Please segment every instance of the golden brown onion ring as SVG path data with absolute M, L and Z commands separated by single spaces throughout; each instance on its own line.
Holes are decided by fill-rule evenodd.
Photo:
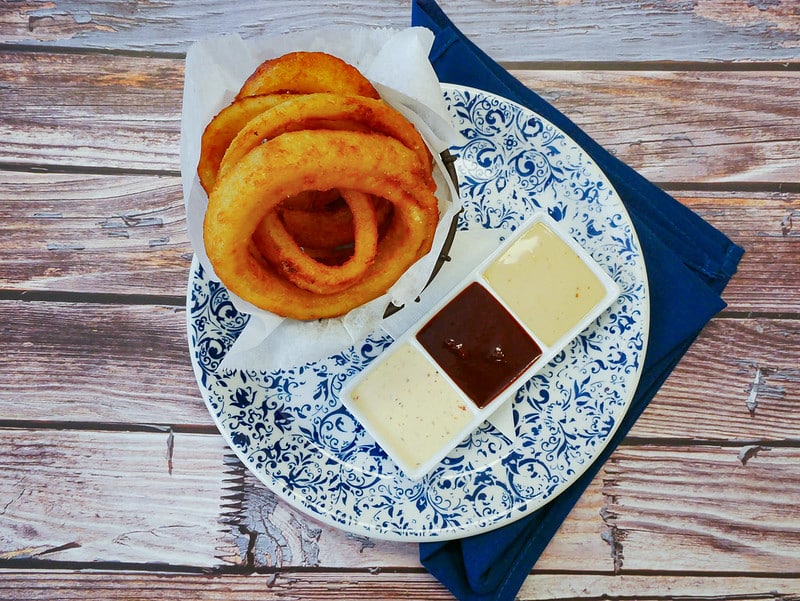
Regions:
M 208 194 L 216 181 L 219 166 L 226 150 L 236 135 L 252 118 L 270 108 L 290 98 L 289 94 L 275 94 L 249 97 L 236 100 L 222 110 L 213 118 L 204 131 L 201 141 L 201 151 L 197 170 L 201 184 Z
M 263 94 L 286 93 L 305 93 L 328 92 L 359 95 L 374 98 L 380 97 L 372 85 L 356 68 L 339 58 L 322 52 L 295 52 L 264 61 L 244 83 L 236 98 Z
M 281 210 L 282 221 L 289 234 L 309 253 L 309 249 L 320 250 L 333 250 L 352 245 L 354 241 L 354 232 L 353 215 L 349 207 L 344 203 L 334 205 L 327 208 L 310 209 L 287 207 L 285 202 Z M 379 235 L 384 232 L 391 216 L 392 205 L 384 199 L 377 197 L 371 197 L 371 203 L 377 217 Z
M 354 247 L 352 254 L 343 264 L 330 266 L 319 262 L 304 252 L 298 243 L 286 229 L 277 211 L 269 212 L 256 229 L 253 240 L 264 257 L 290 281 L 300 288 L 321 294 L 328 294 L 346 289 L 363 276 L 374 260 L 378 249 L 378 226 L 377 217 L 372 205 L 371 196 L 355 190 L 341 190 L 342 197 L 346 202 L 352 216 Z
M 413 125 L 400 113 L 384 101 L 356 96 L 347 96 L 336 94 L 319 93 L 296 96 L 257 115 L 246 124 L 231 142 L 220 164 L 220 176 L 250 150 L 264 141 L 290 131 L 330 128 L 330 123 L 336 123 L 336 129 L 364 129 L 396 138 L 418 155 L 420 163 L 426 167 L 425 181 L 432 190 L 436 188 L 431 174 L 432 156 L 422 138 Z
M 303 130 L 283 134 L 254 148 L 225 174 L 211 192 L 204 223 L 205 249 L 217 275 L 230 291 L 264 310 L 295 319 L 306 320 L 339 316 L 383 294 L 419 258 L 430 250 L 439 215 L 437 201 L 431 190 L 425 185 L 426 167 L 420 164 L 417 155 L 395 139 L 377 134 L 349 131 Z M 346 290 L 331 294 L 317 294 L 300 288 L 284 279 L 277 271 L 250 251 L 251 240 L 258 223 L 284 200 L 309 189 L 325 190 L 334 188 L 358 190 L 385 198 L 392 203 L 394 215 L 388 230 L 380 244 L 374 261 L 363 277 Z
M 308 190 L 290 199 L 285 200 L 282 205 L 282 209 L 287 210 L 295 210 L 308 211 L 314 213 L 322 210 L 326 210 L 338 201 L 341 201 L 341 196 L 338 190 L 333 189 L 324 191 Z

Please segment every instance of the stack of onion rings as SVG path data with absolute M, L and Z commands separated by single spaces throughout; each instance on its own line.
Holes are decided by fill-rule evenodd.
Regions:
M 263 62 L 242 87 L 236 99 L 213 119 L 203 134 L 198 174 L 209 200 L 204 222 L 204 246 L 215 273 L 230 291 L 260 308 L 293 319 L 308 320 L 339 316 L 385 293 L 412 264 L 430 250 L 439 215 L 432 170 L 432 157 L 416 129 L 403 115 L 379 98 L 373 86 L 354 67 L 331 55 L 315 52 L 297 52 Z

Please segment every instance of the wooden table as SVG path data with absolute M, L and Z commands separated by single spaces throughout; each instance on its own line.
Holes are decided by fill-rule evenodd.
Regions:
M 406 26 L 410 2 L 392 0 L 228 2 L 131 2 L 1 0 L 0 21 L 0 323 L 5 341 L 0 356 L 0 599 L 339 599 L 452 598 L 419 564 L 417 545 L 367 539 L 322 526 L 275 498 L 233 457 L 212 423 L 194 380 L 187 348 L 184 301 L 190 259 L 178 164 L 184 53 L 191 42 L 212 32 L 285 32 L 331 23 Z M 747 248 L 739 271 L 724 294 L 729 307 L 712 321 L 561 528 L 519 593 L 521 599 L 580 598 L 788 599 L 800 596 L 800 19 L 794 0 L 702 0 L 698 2 L 443 0 L 443 7 L 465 33 L 619 156 Z

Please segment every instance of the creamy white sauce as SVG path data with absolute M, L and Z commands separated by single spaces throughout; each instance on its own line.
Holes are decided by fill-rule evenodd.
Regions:
M 485 270 L 484 277 L 497 294 L 529 329 L 547 345 L 552 345 L 577 324 L 604 298 L 606 290 L 603 284 L 578 254 L 552 230 L 542 222 L 535 224 Z
M 390 448 L 385 449 L 413 468 L 423 465 L 452 441 L 453 437 L 474 417 L 460 396 L 426 356 L 410 343 L 404 343 L 370 372 L 351 392 L 354 407 L 362 414 L 362 418 L 381 444 Z

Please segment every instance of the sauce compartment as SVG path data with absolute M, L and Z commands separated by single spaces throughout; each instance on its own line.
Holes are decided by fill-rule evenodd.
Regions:
M 447 454 L 516 393 L 519 388 L 612 304 L 619 295 L 619 287 L 573 238 L 564 234 L 547 214 L 539 211 L 468 275 L 453 290 L 359 375 L 346 385 L 341 398 L 344 404 L 409 478 L 418 479 L 435 467 Z
M 434 361 L 468 398 L 480 409 L 486 407 L 512 382 L 525 372 L 542 354 L 541 348 L 509 311 L 498 302 L 491 292 L 478 282 L 471 282 L 448 303 L 416 333 L 416 340 Z

